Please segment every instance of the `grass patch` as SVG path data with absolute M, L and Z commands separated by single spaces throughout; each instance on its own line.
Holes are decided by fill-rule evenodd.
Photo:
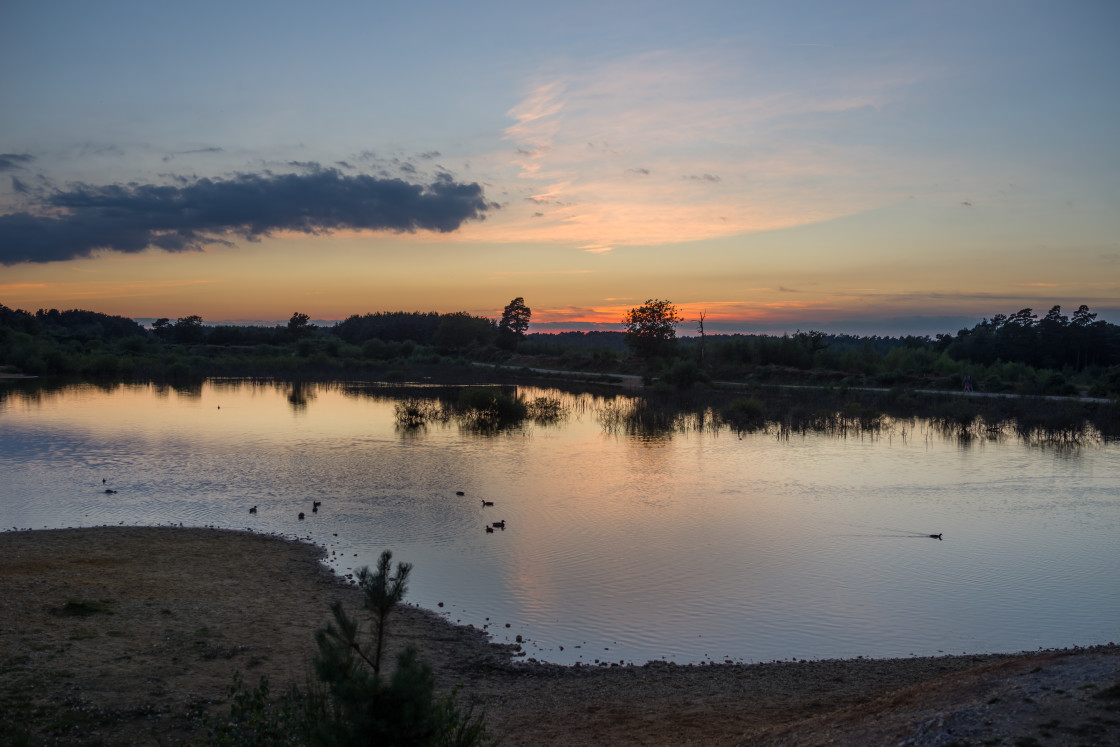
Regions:
M 68 617 L 86 617 L 98 614 L 114 614 L 110 608 L 113 600 L 69 600 L 60 607 L 49 607 L 49 612 L 57 616 Z

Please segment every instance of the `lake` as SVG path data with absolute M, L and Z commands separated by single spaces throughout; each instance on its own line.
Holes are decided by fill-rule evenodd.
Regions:
M 524 400 L 551 405 L 513 428 L 484 429 L 450 411 L 447 391 L 359 384 L 292 384 L 212 381 L 188 389 L 149 384 L 31 389 L 0 383 L 0 525 L 8 530 L 126 524 L 212 526 L 304 538 L 323 546 L 340 575 L 374 563 L 383 549 L 414 565 L 407 600 L 486 630 L 500 643 L 522 636 L 526 657 L 558 663 L 756 661 L 1020 651 L 1120 641 L 1120 444 L 1093 439 L 1059 447 L 1025 443 L 1009 434 L 963 440 L 920 419 L 886 421 L 881 428 L 788 434 L 772 429 L 742 434 L 692 414 L 657 430 L 626 428 L 632 397 L 520 387 Z M 397 413 L 404 400 L 426 412 L 426 426 L 401 427 Z M 507 527 L 487 533 L 484 527 L 503 519 Z

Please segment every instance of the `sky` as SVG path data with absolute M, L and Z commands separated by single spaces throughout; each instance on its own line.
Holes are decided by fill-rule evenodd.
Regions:
M 1120 323 L 1120 2 L 832 2 L 445 2 L 156 2 L 4 0 L 0 12 L 0 301 L 10 308 L 81 308 L 136 318 L 202 316 L 206 321 L 285 320 L 297 311 L 325 321 L 377 311 L 464 311 L 494 318 L 516 296 L 532 308 L 532 331 L 617 328 L 626 310 L 649 299 L 670 299 L 686 318 L 678 332 L 692 334 L 701 313 L 708 332 L 951 333 L 997 314 L 1086 304 L 1103 319 Z

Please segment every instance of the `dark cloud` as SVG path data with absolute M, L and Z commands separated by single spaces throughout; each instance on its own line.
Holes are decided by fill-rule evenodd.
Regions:
M 650 170 L 646 168 L 631 168 L 627 170 L 628 172 L 644 176 L 650 175 Z
M 970 201 L 966 200 L 960 202 L 960 205 L 966 207 L 972 207 L 973 205 L 974 204 Z
M 24 164 L 29 163 L 34 160 L 33 156 L 26 154 L 5 153 L 0 155 L 0 172 L 18 169 L 22 168 Z
M 11 179 L 13 191 L 20 194 L 29 194 L 33 191 L 30 186 L 21 180 L 14 176 Z
M 89 256 L 97 248 L 132 253 L 152 247 L 174 252 L 199 250 L 213 243 L 230 245 L 226 237 L 234 236 L 253 241 L 279 230 L 318 234 L 340 229 L 370 229 L 410 232 L 418 230 L 452 232 L 466 220 L 481 219 L 496 206 L 485 199 L 481 185 L 456 182 L 450 175 L 440 175 L 427 185 L 365 175 L 346 176 L 334 169 L 321 168 L 308 174 L 240 174 L 227 179 L 198 179 L 183 185 L 75 185 L 42 198 L 40 206 L 51 215 L 22 212 L 0 216 L 0 264 L 60 261 Z
M 721 182 L 721 177 L 706 173 L 701 175 L 689 175 L 684 177 L 685 179 L 695 181 L 701 181 L 713 183 Z

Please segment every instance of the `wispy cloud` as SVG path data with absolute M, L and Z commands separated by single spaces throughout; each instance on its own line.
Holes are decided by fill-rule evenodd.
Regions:
M 67 260 L 87 256 L 99 249 L 130 253 L 156 248 L 171 252 L 196 251 L 209 244 L 230 245 L 230 236 L 252 241 L 282 231 L 310 234 L 329 233 L 341 229 L 404 232 L 423 230 L 445 233 L 457 230 L 467 220 L 481 220 L 494 206 L 485 199 L 480 184 L 455 182 L 449 175 L 439 175 L 429 184 L 415 184 L 398 179 L 343 174 L 336 170 L 305 163 L 306 173 L 275 174 L 271 172 L 241 174 L 225 179 L 180 179 L 178 184 L 74 185 L 44 197 L 38 213 L 22 212 L 0 216 L 0 264 L 36 263 Z
M 907 72 L 881 77 L 821 73 L 812 90 L 790 86 L 788 80 L 757 68 L 743 50 L 723 48 L 698 52 L 654 52 L 584 67 L 574 63 L 540 77 L 508 115 L 514 122 L 506 130 L 508 167 L 513 168 L 506 188 L 525 195 L 524 205 L 514 201 L 498 220 L 467 229 L 465 235 L 479 240 L 563 242 L 592 253 L 613 247 L 673 243 L 793 226 L 850 214 L 898 200 L 891 174 L 906 167 L 869 146 L 834 142 L 821 120 L 853 111 L 877 111 L 916 76 Z M 491 161 L 496 174 L 501 164 Z
M 185 155 L 216 154 L 224 153 L 224 149 L 216 146 L 205 147 L 185 150 L 166 154 L 161 160 L 165 163 L 172 161 L 178 156 Z

